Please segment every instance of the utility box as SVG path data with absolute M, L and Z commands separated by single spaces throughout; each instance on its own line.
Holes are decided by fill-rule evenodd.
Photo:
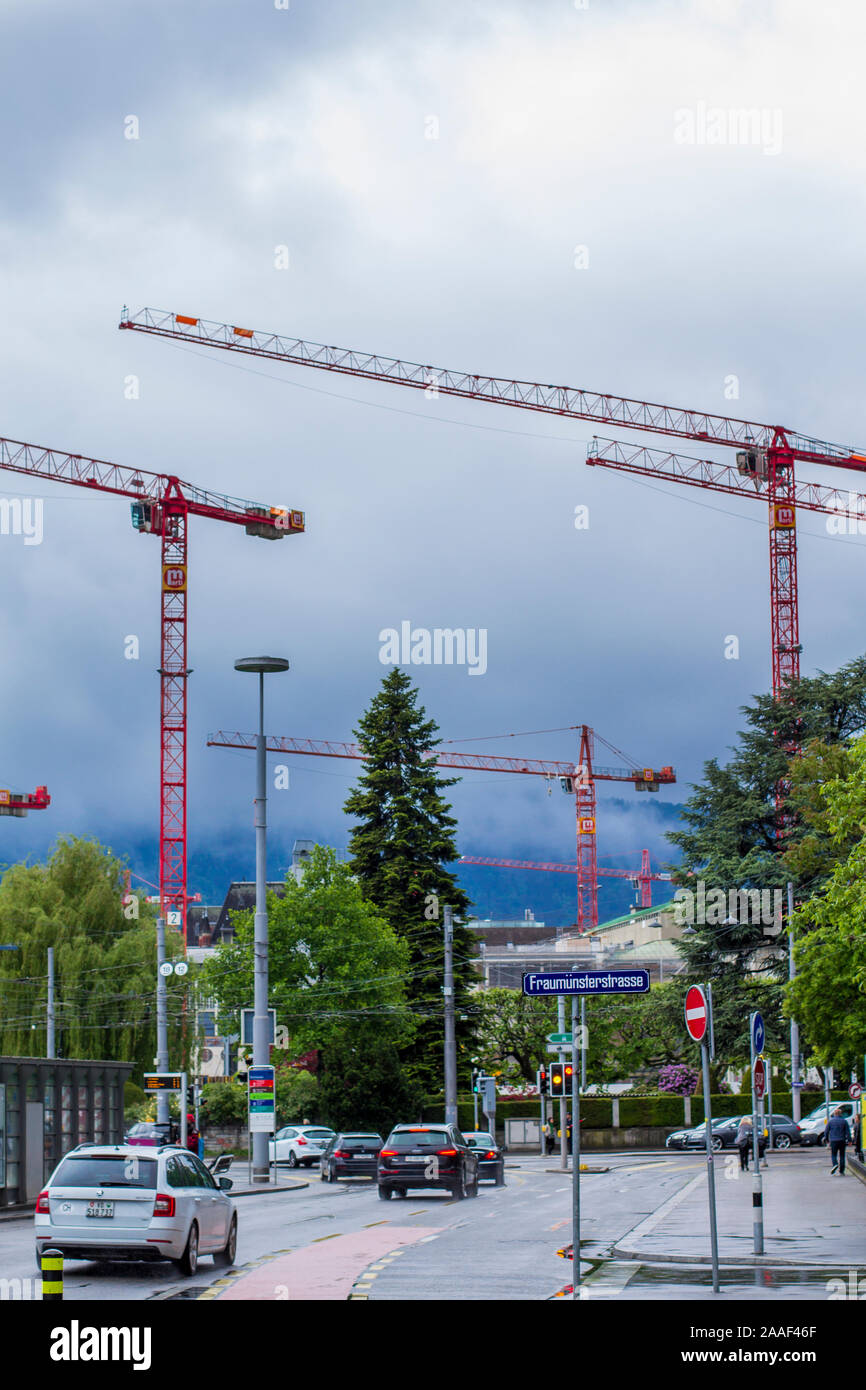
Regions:
M 528 1151 L 532 1150 L 538 1152 L 541 1142 L 541 1123 L 539 1118 L 527 1119 L 510 1119 L 505 1120 L 505 1147 L 510 1152 Z

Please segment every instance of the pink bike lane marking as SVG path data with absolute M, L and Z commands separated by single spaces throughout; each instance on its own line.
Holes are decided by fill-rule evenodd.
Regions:
M 286 1299 L 293 1300 L 347 1300 L 354 1283 L 367 1266 L 395 1248 L 416 1243 L 426 1236 L 441 1234 L 443 1228 L 407 1227 L 386 1226 L 329 1238 L 268 1261 L 234 1280 L 218 1297 L 219 1301 L 262 1300 Z

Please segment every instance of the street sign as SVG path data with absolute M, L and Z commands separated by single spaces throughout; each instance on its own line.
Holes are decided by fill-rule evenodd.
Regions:
M 560 1033 L 553 1033 L 547 1036 L 547 1042 L 551 1044 L 559 1044 L 572 1046 L 573 1036 L 571 1032 L 562 1032 Z
M 756 1099 L 762 1100 L 766 1092 L 767 1076 L 766 1063 L 762 1057 L 758 1057 L 755 1061 L 754 1068 L 754 1090 Z
M 179 976 L 184 976 L 188 971 L 188 964 L 184 961 L 178 961 L 174 966 L 174 973 Z
M 625 972 L 611 971 L 569 971 L 558 973 L 528 973 L 523 976 L 523 994 L 531 996 L 551 996 L 562 995 L 635 994 L 648 992 L 650 986 L 649 971 L 636 969 Z
M 859 1099 L 863 1092 L 863 1088 L 858 1082 L 852 1082 L 848 1088 L 848 1094 L 850 1099 L 855 1100 Z
M 248 1069 L 248 1128 L 251 1133 L 262 1132 L 271 1133 L 275 1132 L 275 1068 L 269 1065 L 253 1066 Z
M 254 1008 L 242 1008 L 240 1012 L 241 1018 L 241 1041 L 246 1046 L 252 1046 L 254 1041 L 253 1030 Z M 271 1007 L 268 1011 L 269 1019 L 268 1041 L 271 1046 L 275 1044 L 276 1017 L 276 1009 Z
M 684 1010 L 686 1027 L 689 1034 L 694 1041 L 701 1042 L 704 1038 L 707 1030 L 708 1020 L 708 1010 L 706 997 L 703 989 L 699 986 L 693 986 L 687 991 Z
M 763 1019 L 761 1014 L 757 1012 L 752 1015 L 752 1040 L 755 1053 L 759 1055 L 764 1051 L 765 1037 L 765 1031 Z
M 168 1091 L 173 1092 L 180 1092 L 182 1088 L 182 1079 L 183 1073 L 145 1073 L 143 1090 L 147 1093 L 155 1093 Z
M 173 973 L 173 964 L 168 961 L 163 961 L 159 967 L 159 972 L 162 976 L 167 977 Z

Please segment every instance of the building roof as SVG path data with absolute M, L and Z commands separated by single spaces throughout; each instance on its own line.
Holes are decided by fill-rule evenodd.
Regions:
M 648 908 L 641 908 L 600 924 L 588 934 L 593 935 L 639 921 L 648 921 L 667 913 L 671 913 L 679 905 L 677 901 L 673 899 L 665 903 Z

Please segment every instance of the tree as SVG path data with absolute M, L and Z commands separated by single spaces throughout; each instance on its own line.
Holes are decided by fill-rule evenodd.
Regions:
M 794 914 L 796 980 L 786 986 L 786 1012 L 796 1017 L 818 1063 L 837 1066 L 844 1072 L 858 1066 L 866 1047 L 866 842 L 863 837 L 866 824 L 866 737 L 851 747 L 842 763 L 834 762 L 840 771 L 810 796 L 810 829 L 820 870 L 818 884 Z M 826 843 L 833 847 L 835 863 L 828 867 Z M 812 756 L 827 764 L 825 753 L 812 749 Z
M 535 1083 L 537 1070 L 543 1062 L 549 1062 L 547 1035 L 557 1029 L 557 1008 L 555 999 L 527 996 L 516 990 L 494 987 L 480 993 L 476 1054 L 488 1073 L 501 1072 L 504 1084 Z
M 367 900 L 374 904 L 409 950 L 408 1002 L 418 1021 L 416 1036 L 404 1059 L 410 1074 L 429 1090 L 441 1089 L 443 1069 L 443 987 L 444 951 L 442 906 L 451 904 L 454 921 L 454 991 L 459 1070 L 467 1072 L 474 1028 L 471 986 L 478 981 L 471 963 L 477 949 L 471 933 L 460 921 L 468 916 L 469 900 L 443 865 L 456 861 L 455 821 L 442 792 L 460 779 L 440 777 L 432 756 L 439 728 L 416 704 L 418 693 L 402 670 L 394 666 L 354 732 L 365 756 L 362 772 L 343 809 L 358 820 L 350 838 L 351 864 Z
M 408 951 L 373 905 L 364 899 L 348 865 L 339 863 L 333 851 L 316 845 L 298 883 L 292 875 L 287 876 L 284 897 L 268 894 L 270 1005 L 276 1008 L 278 1025 L 287 1028 L 293 1055 L 324 1048 L 342 1039 L 347 1030 L 365 1028 L 365 1037 L 377 1032 L 401 1041 L 412 1037 L 413 1017 L 403 1002 Z M 253 996 L 254 913 L 249 911 L 233 914 L 234 941 L 220 945 L 201 971 L 203 990 L 217 998 L 222 1009 L 247 1007 Z
M 395 1045 L 378 1032 L 368 1036 L 362 1031 L 346 1033 L 342 1041 L 330 1043 L 323 1053 L 321 1079 L 318 1098 L 321 1118 L 335 1130 L 366 1130 L 379 1133 L 384 1139 L 395 1124 L 420 1120 L 424 1099 L 423 1090 L 416 1080 L 409 1077 Z
M 124 916 L 124 865 L 97 841 L 61 836 L 45 864 L 16 864 L 6 870 L 0 882 L 0 941 L 18 946 L 20 950 L 0 953 L 0 1052 L 9 1055 L 44 1055 L 47 1008 L 47 947 L 54 947 L 57 1056 L 88 1059 L 101 1057 L 134 1062 L 135 1076 L 152 1067 L 156 1044 L 155 1003 L 155 917 L 149 905 L 141 902 L 137 920 Z M 171 1022 L 181 1023 L 185 986 L 168 981 L 168 1009 Z M 184 1066 L 182 1029 L 172 1030 L 172 1066 Z M 166 933 L 169 956 L 182 953 L 180 934 L 169 928 Z
M 667 836 L 683 853 L 674 875 L 679 886 L 694 888 L 699 880 L 725 894 L 742 890 L 768 890 L 784 906 L 785 886 L 792 874 L 821 871 L 808 858 L 812 827 L 803 812 L 808 796 L 798 794 L 796 760 L 791 761 L 792 748 L 817 740 L 828 749 L 837 750 L 866 725 L 866 658 L 860 657 L 832 675 L 822 672 L 789 685 L 780 700 L 762 694 L 743 710 L 747 728 L 739 734 L 732 758 L 722 767 L 715 758 L 705 764 L 704 777 L 682 810 L 683 828 Z M 739 905 L 733 913 L 725 911 L 720 920 L 695 921 L 679 943 L 687 965 L 685 983 L 710 981 L 713 988 L 716 1044 L 719 1057 L 740 1064 L 749 1056 L 748 1013 L 757 1008 L 764 1014 L 770 1051 L 785 1049 L 781 980 L 786 973 L 784 938 L 778 939 L 781 921 L 757 919 Z M 793 796 L 786 798 L 786 819 L 781 821 L 777 800 L 778 787 L 793 782 Z

